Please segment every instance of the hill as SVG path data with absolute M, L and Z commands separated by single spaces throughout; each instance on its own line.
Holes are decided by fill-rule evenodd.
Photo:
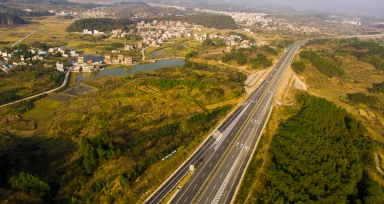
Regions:
M 19 9 L 8 7 L 6 6 L 2 6 L 4 7 L 0 8 L 0 13 L 6 13 L 14 15 L 21 17 L 34 17 L 49 16 L 53 16 L 54 14 L 47 11 L 32 11 L 30 12 Z
M 72 23 L 71 25 L 66 28 L 67 32 L 81 32 L 85 29 L 102 31 L 103 32 L 110 31 L 113 29 L 121 29 L 125 30 L 130 26 L 134 25 L 133 21 L 129 19 L 120 19 L 100 18 L 93 18 L 91 19 L 84 19 L 78 20 Z
M 5 13 L 0 13 L 0 24 L 1 26 L 8 25 L 19 25 L 26 24 L 26 22 L 21 18 L 16 15 Z

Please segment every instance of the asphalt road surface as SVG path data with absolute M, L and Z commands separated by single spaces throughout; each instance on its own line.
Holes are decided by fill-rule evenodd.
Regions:
M 281 81 L 286 69 L 290 64 L 297 50 L 305 42 L 301 42 L 292 46 L 286 51 L 268 76 L 263 82 L 259 88 L 255 90 L 231 116 L 214 131 L 200 148 L 146 201 L 147 204 L 160 203 L 166 196 L 188 172 L 190 164 L 198 166 L 189 180 L 172 199 L 171 203 L 190 203 L 194 202 L 205 203 L 230 203 L 252 152 L 256 145 L 262 129 L 268 118 L 268 116 L 276 90 Z

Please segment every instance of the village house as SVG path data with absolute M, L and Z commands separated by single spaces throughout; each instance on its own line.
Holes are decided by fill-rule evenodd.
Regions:
M 132 58 L 133 57 L 128 57 L 124 59 L 124 64 L 127 65 L 131 65 L 133 63 Z
M 64 72 L 64 64 L 61 62 L 57 61 L 56 64 L 56 69 L 62 72 Z
M 117 59 L 120 64 L 121 61 L 122 63 L 124 59 L 123 55 L 118 55 L 118 58 Z
M 83 65 L 82 67 L 82 71 L 85 72 L 93 72 L 94 70 L 94 66 L 92 65 Z
M 84 57 L 83 56 L 79 56 L 78 59 L 78 64 L 84 64 Z
M 111 63 L 111 59 L 110 55 L 106 55 L 105 54 L 104 61 L 106 64 L 110 64 Z

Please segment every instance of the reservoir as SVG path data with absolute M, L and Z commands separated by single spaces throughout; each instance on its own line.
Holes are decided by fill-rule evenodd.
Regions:
M 90 72 L 85 73 L 81 72 L 77 75 L 76 76 L 76 82 L 82 82 L 99 78 L 103 76 L 126 76 L 131 75 L 137 72 L 143 72 L 152 71 L 160 68 L 176 66 L 184 66 L 186 60 L 182 59 L 169 59 L 165 60 L 161 60 L 157 61 L 154 63 L 148 63 L 139 65 L 135 65 L 130 67 L 127 67 L 108 69 L 98 71 Z

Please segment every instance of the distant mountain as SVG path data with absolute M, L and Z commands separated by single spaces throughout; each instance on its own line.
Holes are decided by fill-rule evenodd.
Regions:
M 19 25 L 26 24 L 26 22 L 21 18 L 15 15 L 7 13 L 0 13 L 0 26 L 9 25 Z
M 320 1 L 310 0 L 288 0 L 290 1 L 282 0 L 225 0 L 143 0 L 146 2 L 158 3 L 162 4 L 171 5 L 188 5 L 192 6 L 194 5 L 202 7 L 205 5 L 222 5 L 224 4 L 236 6 L 241 6 L 247 8 L 263 9 L 261 8 L 286 10 L 295 9 L 296 11 L 311 12 L 317 12 L 331 13 L 346 14 L 357 17 L 384 18 L 384 4 L 383 0 L 324 0 Z M 86 0 L 89 2 L 95 1 L 97 0 Z M 113 0 L 105 0 L 108 1 L 115 1 Z
M 0 4 L 0 25 L 19 25 L 26 24 L 26 21 L 21 18 L 25 17 L 32 17 L 49 16 L 54 15 L 54 14 L 47 11 L 32 11 L 30 12 L 19 9 L 14 8 L 5 6 Z
M 0 9 L 0 13 L 5 13 L 14 15 L 20 17 L 32 17 L 49 16 L 54 15 L 54 14 L 47 11 L 32 11 L 30 12 L 19 9 L 8 7 L 1 5 L 2 7 Z
M 358 17 L 367 17 L 384 18 L 384 2 L 381 0 L 324 0 L 320 1 L 310 0 L 292 0 L 288 1 L 282 0 L 260 0 L 256 1 L 250 0 L 236 0 L 238 4 L 252 6 L 278 7 L 284 8 L 285 7 L 289 7 L 298 10 L 305 11 L 320 12 L 333 13 L 346 14 Z M 235 0 L 229 0 L 228 2 L 234 3 Z M 217 0 L 210 0 L 215 1 Z

